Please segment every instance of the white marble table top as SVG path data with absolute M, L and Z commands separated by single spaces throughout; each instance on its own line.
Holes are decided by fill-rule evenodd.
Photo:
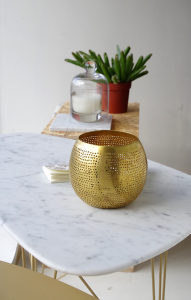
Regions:
M 18 245 L 16 241 L 0 226 L 0 261 L 3 261 L 9 263 L 15 263 L 15 260 L 18 249 Z
M 101 275 L 125 269 L 149 259 L 165 251 L 178 243 L 191 233 L 191 176 L 154 162 L 148 160 L 148 175 L 146 184 L 140 196 L 132 203 L 124 208 L 111 210 L 104 210 L 91 207 L 78 198 L 74 192 L 69 182 L 54 184 L 50 184 L 42 171 L 42 165 L 52 164 L 67 163 L 74 141 L 56 137 L 32 134 L 12 134 L 0 136 L 0 224 L 21 245 L 43 263 L 57 270 L 76 275 Z

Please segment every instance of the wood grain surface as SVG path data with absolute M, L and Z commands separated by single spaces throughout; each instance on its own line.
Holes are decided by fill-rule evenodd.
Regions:
M 117 114 L 112 114 L 112 123 L 111 130 L 126 132 L 130 133 L 139 137 L 139 103 L 134 102 L 136 103 L 129 103 L 128 106 L 128 111 L 127 113 Z M 56 131 L 53 132 L 49 131 L 49 127 L 55 118 L 55 116 L 47 125 L 42 132 L 42 134 L 50 135 L 55 136 L 72 139 L 76 140 L 81 133 L 82 135 L 82 132 Z M 68 114 L 69 112 L 69 102 L 66 102 L 61 108 L 58 113 L 63 113 Z

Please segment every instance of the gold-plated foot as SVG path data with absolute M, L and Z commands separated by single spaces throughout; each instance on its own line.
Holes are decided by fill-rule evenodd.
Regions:
M 163 258 L 163 254 L 160 255 L 159 272 L 159 300 L 161 300 L 161 294 L 162 296 L 162 300 L 166 299 L 165 298 L 166 279 L 166 277 L 167 261 L 167 257 L 168 253 L 167 250 L 164 255 L 164 262 L 163 279 L 163 287 L 162 284 L 162 268 Z M 155 282 L 154 265 L 154 258 L 152 258 L 151 261 L 152 280 L 152 290 L 153 300 L 155 300 Z

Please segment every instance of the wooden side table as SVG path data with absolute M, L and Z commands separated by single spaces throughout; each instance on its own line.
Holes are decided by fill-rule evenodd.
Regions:
M 128 107 L 128 111 L 127 113 L 119 114 L 112 114 L 113 118 L 112 119 L 112 125 L 111 130 L 126 132 L 133 134 L 139 137 L 139 103 L 134 102 L 136 103 L 129 103 Z M 56 131 L 49 131 L 49 128 L 51 124 L 55 118 L 53 118 L 44 129 L 42 132 L 42 134 L 50 135 L 72 139 L 76 140 L 81 133 L 82 135 L 82 132 L 72 132 L 64 131 L 60 132 Z M 69 112 L 69 102 L 66 102 L 61 108 L 58 113 L 63 113 L 68 114 Z

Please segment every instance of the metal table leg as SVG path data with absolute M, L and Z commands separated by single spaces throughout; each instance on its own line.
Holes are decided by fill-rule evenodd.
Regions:
M 167 253 L 167 250 L 164 254 L 164 262 L 163 279 L 163 286 L 162 283 L 162 270 L 163 258 L 163 254 L 160 255 L 159 273 L 159 298 L 157 299 L 161 300 L 161 295 L 163 300 L 165 299 L 165 295 L 166 279 L 167 260 L 168 251 Z M 154 258 L 151 259 L 151 263 L 152 281 L 152 290 L 153 300 L 155 300 L 155 281 L 154 264 Z

